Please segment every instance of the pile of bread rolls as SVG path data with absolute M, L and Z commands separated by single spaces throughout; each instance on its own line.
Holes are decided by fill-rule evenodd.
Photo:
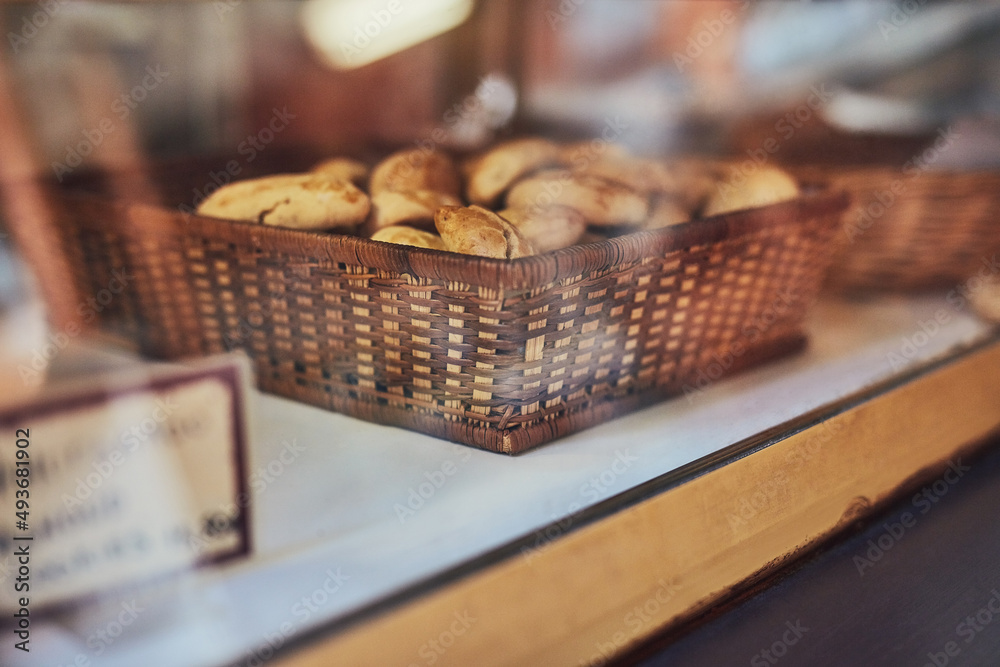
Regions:
M 644 229 L 655 229 L 729 211 L 762 206 L 798 197 L 799 185 L 782 169 L 766 165 L 742 166 L 688 159 L 668 162 L 632 156 L 621 147 L 603 142 L 561 144 L 542 138 L 529 137 L 504 142 L 459 163 L 445 152 L 422 148 L 403 150 L 389 156 L 369 170 L 367 165 L 351 158 L 335 157 L 316 165 L 309 173 L 278 175 L 236 182 L 219 189 L 202 202 L 197 211 L 203 215 L 299 229 L 326 230 L 366 236 L 379 241 L 495 258 L 517 258 Z

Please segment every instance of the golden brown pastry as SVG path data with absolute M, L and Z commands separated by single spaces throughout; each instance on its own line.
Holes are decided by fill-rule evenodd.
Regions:
M 474 205 L 469 207 L 452 207 L 448 206 L 440 208 L 435 216 L 435 224 L 448 249 L 454 252 L 487 257 L 512 259 L 533 254 L 533 249 L 529 242 L 523 238 L 515 227 L 495 213 L 479 206 Z
M 456 166 L 450 157 L 440 152 L 424 149 L 409 149 L 394 153 L 377 165 L 372 172 L 368 191 L 374 196 L 386 191 L 399 192 L 410 192 L 428 190 L 460 198 L 460 179 Z
M 273 176 L 231 183 L 217 190 L 199 205 L 198 213 L 203 215 L 306 230 L 350 229 L 355 227 L 367 218 L 370 208 L 369 198 L 359 189 L 351 183 L 326 177 L 320 174 L 274 175 Z
M 520 177 L 544 167 L 557 165 L 561 162 L 559 146 L 549 140 L 538 138 L 523 138 L 502 143 L 489 150 L 468 164 L 465 171 L 467 179 L 466 194 L 469 201 L 476 204 L 492 204 Z
M 438 250 L 444 250 L 448 249 L 441 237 L 430 232 L 402 225 L 394 225 L 377 231 L 371 236 L 372 240 Z
M 570 206 L 580 212 L 588 224 L 598 226 L 638 226 L 644 222 L 649 212 L 648 199 L 627 186 L 596 176 L 571 172 L 567 170 L 545 170 L 517 183 L 507 195 L 507 208 L 517 208 L 535 211 L 554 205 Z
M 434 215 L 441 206 L 461 206 L 461 201 L 450 195 L 428 190 L 419 190 L 411 192 L 382 191 L 372 197 L 372 212 L 366 228 L 370 233 L 392 225 L 405 224 L 420 228 L 432 229 L 434 224 Z
M 369 174 L 369 168 L 360 161 L 344 157 L 333 157 L 319 163 L 311 169 L 311 173 L 323 174 L 331 178 L 346 181 L 361 187 L 367 182 Z
M 607 152 L 596 159 L 575 161 L 573 167 L 574 172 L 598 176 L 625 185 L 639 192 L 655 198 L 666 196 L 690 216 L 699 211 L 720 178 L 718 168 L 710 162 L 688 158 L 674 158 L 669 161 L 635 157 L 619 152 Z
M 655 160 L 625 156 L 608 156 L 574 168 L 574 172 L 601 177 L 624 185 L 638 192 L 646 194 L 663 193 L 674 193 L 679 187 L 673 174 L 666 164 Z
M 709 197 L 704 209 L 704 215 L 715 215 L 731 211 L 755 208 L 796 198 L 800 193 L 799 187 L 795 179 L 782 169 L 771 166 L 762 166 L 748 175 L 734 167 L 730 168 Z
M 526 209 L 507 209 L 499 212 L 499 216 L 514 226 L 532 245 L 536 251 L 540 253 L 570 246 L 578 242 L 586 230 L 586 222 L 581 214 L 573 208 L 556 205 L 533 212 Z

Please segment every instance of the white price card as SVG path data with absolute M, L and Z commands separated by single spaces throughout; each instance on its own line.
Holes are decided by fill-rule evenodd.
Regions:
M 85 387 L 78 384 L 47 392 L 27 403 L 0 408 L 0 588 L 2 613 L 26 616 L 40 610 L 189 568 L 245 554 L 248 550 L 249 500 L 245 479 L 246 428 L 244 407 L 249 371 L 244 358 L 224 358 L 187 366 L 143 365 L 142 370 L 88 378 Z

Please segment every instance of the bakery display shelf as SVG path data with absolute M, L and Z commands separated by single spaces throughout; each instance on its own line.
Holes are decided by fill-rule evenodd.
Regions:
M 713 365 L 712 354 L 738 344 L 741 353 L 723 371 L 730 372 L 795 351 L 803 343 L 802 322 L 822 285 L 837 224 L 849 201 L 844 193 L 812 189 L 792 200 L 508 261 L 372 241 L 368 239 L 192 216 L 177 210 L 76 193 L 58 196 L 57 244 L 73 271 L 69 285 L 52 271 L 39 271 L 50 293 L 69 288 L 81 296 L 96 293 L 118 272 L 133 275 L 123 297 L 94 322 L 95 329 L 123 336 L 152 358 L 178 360 L 243 348 L 253 361 L 260 389 L 345 414 L 507 454 L 519 453 L 682 391 Z M 24 232 L 25 243 L 52 243 L 52 238 Z M 201 172 L 193 168 L 185 177 L 195 180 Z
M 86 640 L 121 608 L 117 596 L 37 622 L 35 634 L 44 664 L 70 664 L 81 653 L 95 664 L 275 665 L 592 664 L 718 602 L 868 512 L 915 480 L 933 477 L 1000 424 L 1000 339 L 992 327 L 952 305 L 942 296 L 886 297 L 865 301 L 823 300 L 808 322 L 811 345 L 801 354 L 733 377 L 514 457 L 503 457 L 394 428 L 375 425 L 261 393 L 252 396 L 250 471 L 266 466 L 293 442 L 295 455 L 254 494 L 253 557 L 121 594 L 146 609 L 97 659 Z M 18 655 L 1 654 L 0 663 L 17 664 Z

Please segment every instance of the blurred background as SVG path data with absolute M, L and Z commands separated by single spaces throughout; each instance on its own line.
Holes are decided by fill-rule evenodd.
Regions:
M 51 291 L 43 299 L 33 270 L 59 271 L 62 260 L 35 239 L 53 235 L 45 188 L 98 181 L 115 196 L 185 208 L 228 180 L 312 164 L 320 158 L 341 153 L 371 159 L 393 149 L 416 145 L 470 152 L 503 138 L 533 133 L 563 140 L 598 138 L 655 158 L 699 154 L 755 163 L 872 165 L 950 170 L 996 168 L 1000 163 L 1000 2 L 953 3 L 919 0 L 816 2 L 695 0 L 354 0 L 156 2 L 124 3 L 39 0 L 0 5 L 0 224 L 0 401 L 22 398 L 30 390 L 16 372 L 52 340 L 46 316 L 55 308 L 77 310 L 72 296 Z M 192 158 L 200 165 L 184 179 L 171 180 Z
M 546 0 L 345 0 L 107 3 L 44 0 L 2 5 L 0 19 L 6 43 L 0 57 L 0 305 L 22 302 L 32 279 L 13 251 L 9 219 L 29 219 L 21 228 L 44 230 L 45 202 L 33 183 L 72 183 L 85 174 L 104 173 L 114 196 L 189 207 L 225 179 L 275 171 L 285 164 L 303 165 L 339 151 L 367 157 L 414 143 L 467 152 L 507 136 L 534 132 L 561 139 L 601 137 L 655 157 L 694 153 L 787 163 L 846 162 L 900 167 L 939 140 L 949 148 L 934 154 L 932 169 L 990 167 L 1000 159 L 1000 2 L 810 2 Z M 158 166 L 195 155 L 211 156 L 202 186 L 170 189 L 152 175 Z M 49 257 L 28 258 L 33 266 L 52 264 Z
M 961 120 L 995 121 L 1000 108 L 1000 7 L 997 3 L 877 2 L 787 2 L 554 0 L 536 3 L 519 0 L 308 0 L 304 2 L 202 2 L 123 4 L 55 1 L 6 5 L 0 15 L 8 44 L 3 53 L 7 91 L 45 174 L 77 160 L 72 149 L 89 136 L 96 145 L 79 159 L 87 166 L 191 153 L 237 153 L 242 143 L 268 126 L 276 109 L 288 109 L 288 125 L 255 143 L 332 150 L 349 145 L 395 144 L 427 138 L 438 128 L 439 142 L 466 148 L 484 144 L 497 135 L 542 129 L 563 135 L 596 133 L 616 117 L 627 125 L 619 140 L 645 152 L 724 151 L 750 131 L 746 127 L 812 102 L 810 119 L 791 119 L 791 125 L 827 125 L 849 132 L 915 136 Z

